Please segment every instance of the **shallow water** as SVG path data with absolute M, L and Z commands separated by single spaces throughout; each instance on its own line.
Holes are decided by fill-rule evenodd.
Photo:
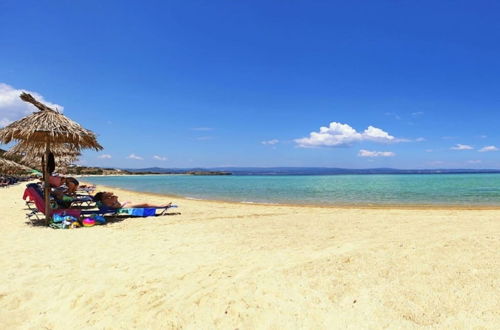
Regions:
M 329 205 L 425 205 L 500 206 L 500 174 L 413 174 L 411 175 L 329 175 L 307 176 L 206 176 L 172 175 L 122 176 L 96 176 L 86 177 L 85 181 L 137 191 L 176 195 L 191 198 L 242 202 Z

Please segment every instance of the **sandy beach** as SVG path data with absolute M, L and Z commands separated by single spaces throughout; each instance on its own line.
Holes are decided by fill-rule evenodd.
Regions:
M 191 200 L 179 198 L 172 199 L 182 214 L 151 218 L 128 219 L 103 226 L 70 230 L 55 230 L 26 224 L 24 201 L 20 198 L 24 189 L 24 184 L 0 189 L 0 329 L 75 329 L 84 328 L 107 329 L 360 329 L 500 329 L 500 210 L 426 209 L 397 208 L 376 209 L 257 205 Z M 161 202 L 172 200 L 163 196 L 112 189 L 122 200 Z

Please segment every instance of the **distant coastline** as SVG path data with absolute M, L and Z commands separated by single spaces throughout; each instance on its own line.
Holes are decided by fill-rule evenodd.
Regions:
M 223 171 L 219 171 L 199 169 L 171 170 L 166 169 L 162 169 L 162 171 L 156 171 L 148 169 L 131 169 L 109 168 L 92 167 L 80 166 L 69 166 L 65 174 L 81 176 L 92 175 L 160 175 L 170 174 L 183 175 L 232 175 L 232 172 Z

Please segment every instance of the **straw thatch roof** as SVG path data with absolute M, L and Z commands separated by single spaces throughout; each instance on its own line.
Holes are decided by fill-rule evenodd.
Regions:
M 32 143 L 28 141 L 21 141 L 16 145 L 9 149 L 5 154 L 7 156 L 15 156 L 40 157 L 45 155 L 46 148 L 45 143 Z M 56 156 L 77 156 L 81 155 L 80 151 L 77 148 L 70 144 L 64 143 L 56 144 L 50 147 L 50 151 Z
M 55 156 L 56 170 L 59 169 L 64 169 L 69 165 L 73 163 L 78 160 L 78 156 Z M 32 168 L 43 170 L 42 167 L 41 159 L 40 157 L 32 156 L 23 156 L 19 162 Z
M 31 168 L 28 167 L 24 165 L 19 164 L 13 161 L 0 157 L 0 173 L 8 174 L 21 173 L 26 173 L 31 171 Z
M 30 95 L 26 93 L 22 93 L 20 97 L 24 101 L 31 103 L 40 110 L 33 113 L 7 126 L 0 130 L 0 142 L 7 144 L 13 140 L 28 141 L 31 143 L 70 143 L 79 149 L 85 148 L 98 150 L 102 150 L 102 146 L 97 141 L 94 133 L 82 127 L 78 124 L 57 111 L 39 102 Z
M 19 163 L 24 164 L 30 167 L 42 170 L 41 160 L 45 154 L 46 148 L 44 143 L 30 143 L 27 141 L 22 141 L 5 152 L 5 157 L 17 160 Z M 69 144 L 55 144 L 50 148 L 54 156 L 56 164 L 56 169 L 60 170 L 75 162 L 81 154 L 75 147 Z

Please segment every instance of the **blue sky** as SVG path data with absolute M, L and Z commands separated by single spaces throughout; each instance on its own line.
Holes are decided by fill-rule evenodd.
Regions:
M 102 152 L 85 152 L 81 162 L 87 165 L 122 167 L 318 166 L 358 168 L 379 167 L 410 168 L 500 168 L 500 134 L 498 129 L 500 102 L 500 3 L 493 1 L 93 1 L 7 1 L 0 2 L 0 124 L 4 125 L 32 111 L 11 96 L 25 89 L 62 109 L 66 115 L 98 134 L 99 140 L 106 149 Z

